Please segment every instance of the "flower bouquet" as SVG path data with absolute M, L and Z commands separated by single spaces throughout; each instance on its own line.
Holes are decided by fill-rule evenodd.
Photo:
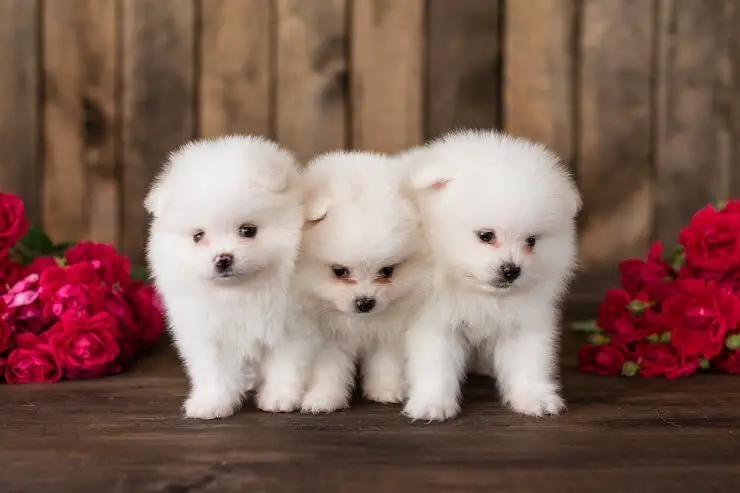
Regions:
M 621 276 L 621 288 L 608 290 L 598 309 L 596 320 L 574 324 L 574 329 L 591 332 L 588 343 L 580 348 L 578 355 L 580 371 L 603 375 L 613 375 L 676 378 L 693 374 L 699 370 L 712 370 L 740 374 L 740 199 L 713 206 L 707 206 L 697 212 L 678 236 L 678 248 L 671 254 L 664 257 L 661 243 L 652 244 L 646 259 L 626 259 L 618 265 Z
M 39 229 L 29 227 L 22 201 L 15 195 L 0 192 L 0 382 L 13 383 L 55 382 L 64 379 L 87 378 L 118 373 L 134 355 L 152 346 L 164 330 L 165 324 L 161 305 L 152 286 L 146 283 L 146 271 L 141 269 L 132 271 L 129 259 L 117 252 L 111 245 L 89 242 L 55 244 Z

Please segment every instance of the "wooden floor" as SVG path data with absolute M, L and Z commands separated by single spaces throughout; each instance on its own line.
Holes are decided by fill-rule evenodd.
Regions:
M 126 374 L 99 380 L 38 386 L 0 386 L 0 493 L 41 492 L 138 492 L 192 493 L 211 492 L 450 492 L 701 493 L 737 491 L 740 486 L 740 377 L 710 375 L 675 381 L 595 377 L 576 373 L 574 366 L 575 338 L 565 338 L 564 381 L 569 411 L 559 418 L 535 419 L 518 416 L 500 407 L 488 381 L 478 378 L 467 385 L 464 412 L 457 420 L 437 425 L 411 424 L 399 414 L 400 407 L 358 403 L 351 410 L 327 416 L 271 415 L 248 408 L 232 418 L 216 422 L 185 421 L 178 412 L 187 385 L 174 354 L 167 347 L 142 360 Z

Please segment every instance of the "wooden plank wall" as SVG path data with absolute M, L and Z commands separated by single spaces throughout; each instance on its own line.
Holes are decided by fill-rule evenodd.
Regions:
M 640 255 L 655 238 L 672 243 L 681 224 L 702 204 L 740 195 L 740 4 L 734 0 L 169 0 L 0 0 L 0 183 L 0 189 L 18 193 L 25 199 L 30 217 L 59 240 L 89 239 L 113 242 L 140 263 L 147 219 L 141 204 L 149 181 L 171 149 L 194 137 L 238 132 L 264 134 L 291 148 L 302 161 L 329 149 L 350 148 L 395 152 L 459 127 L 499 128 L 549 144 L 575 172 L 586 203 L 581 222 L 582 273 L 575 294 L 595 298 L 615 278 L 614 263 L 625 255 Z

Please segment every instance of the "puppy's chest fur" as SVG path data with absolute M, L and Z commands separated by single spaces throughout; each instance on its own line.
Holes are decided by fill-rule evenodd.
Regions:
M 467 340 L 472 344 L 476 345 L 486 340 L 498 337 L 500 334 L 518 329 L 519 325 L 518 313 L 521 308 L 517 299 L 509 299 L 480 294 L 464 290 L 447 288 L 441 291 L 439 295 L 439 302 L 441 306 L 446 305 L 446 311 L 451 314 L 451 321 L 454 329 L 462 331 Z
M 201 299 L 180 299 L 175 302 L 190 305 L 194 318 L 202 321 L 201 327 L 212 332 L 209 336 L 215 338 L 219 344 L 257 348 L 274 346 L 277 340 L 283 336 L 287 303 L 282 289 L 274 284 L 255 289 L 243 289 L 236 287 L 223 288 L 211 286 Z

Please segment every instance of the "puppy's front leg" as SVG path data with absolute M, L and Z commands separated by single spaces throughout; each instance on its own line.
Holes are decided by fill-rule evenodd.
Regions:
M 422 318 L 407 333 L 406 347 L 407 355 L 407 375 L 409 386 L 409 398 L 403 411 L 404 414 L 413 420 L 441 421 L 454 417 L 459 413 L 460 385 L 465 368 L 466 352 L 461 335 L 450 326 L 445 325 L 447 318 L 434 314 Z
M 493 362 L 499 387 L 504 403 L 517 412 L 527 415 L 538 416 L 559 414 L 565 407 L 565 402 L 559 395 L 559 386 L 556 380 L 557 356 L 556 337 L 557 333 L 555 308 L 551 307 L 536 308 L 520 313 L 518 326 L 510 329 L 500 335 L 494 346 Z
M 363 390 L 366 397 L 371 400 L 382 403 L 396 403 L 404 401 L 406 386 L 404 374 L 404 351 L 403 340 L 380 343 L 375 347 L 366 352 L 363 362 Z
M 193 337 L 194 333 L 187 336 L 176 337 L 177 346 L 184 363 L 190 382 L 190 394 L 183 407 L 187 418 L 204 419 L 224 418 L 232 415 L 241 402 L 245 387 L 243 368 L 244 361 L 237 349 L 212 338 L 200 337 Z
M 257 404 L 260 409 L 271 412 L 292 412 L 300 407 L 315 350 L 315 345 L 310 335 L 296 333 L 286 334 L 286 335 L 270 352 L 267 356 L 263 367 L 264 381 L 257 397 Z
M 332 340 L 325 340 L 316 358 L 310 386 L 303 399 L 301 408 L 302 412 L 319 413 L 326 413 L 348 407 L 352 388 L 352 382 L 354 378 L 355 360 L 355 353 L 340 346 L 339 342 Z

